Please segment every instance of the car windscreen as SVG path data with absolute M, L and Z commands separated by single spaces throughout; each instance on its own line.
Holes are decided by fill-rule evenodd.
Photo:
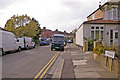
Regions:
M 64 41 L 64 37 L 62 36 L 54 36 L 52 40 L 55 41 Z

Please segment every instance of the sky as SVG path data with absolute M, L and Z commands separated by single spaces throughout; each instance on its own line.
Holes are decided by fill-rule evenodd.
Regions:
M 9 19 L 14 15 L 21 15 L 26 14 L 32 18 L 32 17 L 39 21 L 40 25 L 41 23 L 41 28 L 46 27 L 48 29 L 55 30 L 57 29 L 61 31 L 67 30 L 65 31 L 70 32 L 74 29 L 77 28 L 81 25 L 82 22 L 87 20 L 87 16 L 91 13 L 98 8 L 99 4 L 99 1 L 103 1 L 104 3 L 104 0 L 0 0 L 0 27 L 4 28 L 5 25 L 8 19 Z

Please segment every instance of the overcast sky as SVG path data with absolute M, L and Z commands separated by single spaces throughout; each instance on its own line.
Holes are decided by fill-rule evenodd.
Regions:
M 4 26 L 7 20 L 11 18 L 10 17 L 17 14 L 19 15 L 26 14 L 31 17 L 33 17 L 37 20 L 38 20 L 41 25 L 41 28 L 45 27 L 52 30 L 58 29 L 62 31 L 66 30 L 68 32 L 72 31 L 74 29 L 79 27 L 83 21 L 87 20 L 86 17 L 91 13 L 98 8 L 99 2 L 100 0 L 0 0 L 0 27 L 3 27 L 4 29 Z M 103 0 L 102 0 L 103 2 L 105 1 Z

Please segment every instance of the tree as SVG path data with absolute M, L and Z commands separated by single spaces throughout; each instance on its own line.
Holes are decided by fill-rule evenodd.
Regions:
M 37 43 L 39 43 L 39 35 L 41 34 L 42 30 L 40 27 L 40 25 L 38 21 L 34 18 L 32 18 L 32 21 L 36 23 L 37 23 L 38 28 L 39 32 L 36 34 L 37 35 L 33 37 L 33 40 Z
M 39 23 L 35 18 L 34 21 L 32 17 L 32 20 L 29 16 L 25 15 L 17 16 L 19 15 L 14 15 L 6 22 L 5 29 L 12 32 L 17 36 L 23 36 L 32 37 L 32 38 L 38 34 L 40 29 L 41 29 L 39 25 Z

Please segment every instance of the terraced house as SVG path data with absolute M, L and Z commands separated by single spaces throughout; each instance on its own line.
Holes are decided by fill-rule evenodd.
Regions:
M 84 41 L 87 39 L 91 40 L 94 39 L 99 40 L 97 41 L 102 40 L 103 45 L 111 46 L 116 45 L 114 46 L 118 46 L 118 27 L 120 24 L 120 20 L 119 22 L 120 18 L 119 18 L 120 16 L 117 14 L 120 12 L 119 9 L 120 11 L 119 6 L 120 6 L 119 4 L 119 0 L 114 1 L 116 2 L 111 2 L 111 1 L 104 3 L 106 4 L 100 5 L 99 4 L 99 8 L 93 12 L 87 17 L 87 21 L 83 22 L 78 29 L 76 33 L 76 44 L 82 46 L 83 46 Z

